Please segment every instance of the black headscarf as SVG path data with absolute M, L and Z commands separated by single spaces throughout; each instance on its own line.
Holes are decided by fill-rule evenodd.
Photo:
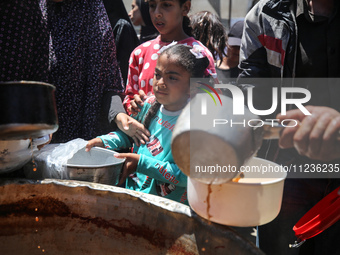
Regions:
M 143 0 L 136 0 L 136 4 L 137 4 L 141 12 L 142 18 L 145 24 L 145 26 L 141 26 L 141 30 L 140 41 L 143 42 L 153 39 L 157 37 L 159 33 L 157 29 L 154 26 L 151 19 L 149 12 L 149 4 L 147 1 Z
M 119 19 L 123 19 L 127 21 L 132 25 L 132 24 L 130 20 L 124 4 L 122 0 L 103 0 L 104 5 L 110 21 L 112 28 L 115 26 Z
M 140 43 L 135 30 L 132 24 L 122 0 L 103 0 L 104 5 L 110 21 L 111 26 L 113 30 L 115 41 L 117 53 L 117 58 L 121 71 L 124 83 L 125 83 L 127 79 L 128 69 L 128 61 L 131 53 Z
M 136 0 L 136 4 L 137 4 L 141 12 L 142 17 L 144 22 L 146 26 L 153 26 L 153 25 L 149 12 L 149 3 L 147 1 L 143 0 Z

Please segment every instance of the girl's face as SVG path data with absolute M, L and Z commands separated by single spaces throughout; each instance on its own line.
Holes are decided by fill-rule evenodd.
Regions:
M 128 15 L 131 21 L 135 26 L 144 25 L 144 23 L 142 17 L 141 12 L 137 4 L 136 5 L 136 0 L 133 0 L 131 6 L 132 8 Z
M 169 59 L 166 54 L 162 54 L 159 58 L 155 69 L 155 73 L 153 81 L 153 91 L 156 98 L 159 103 L 164 105 L 164 109 L 171 111 L 177 111 L 183 109 L 186 104 L 190 94 L 190 73 L 180 67 L 175 63 L 171 57 Z
M 181 6 L 179 0 L 149 0 L 149 7 L 151 19 L 154 25 L 161 35 L 171 39 L 169 41 L 175 40 L 179 34 L 184 33 L 182 25 L 183 20 L 183 16 L 187 15 L 189 11 L 192 3 L 188 0 Z M 166 41 L 166 38 L 161 38 Z

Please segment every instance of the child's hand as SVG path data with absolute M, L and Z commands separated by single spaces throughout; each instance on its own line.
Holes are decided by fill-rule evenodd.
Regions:
M 128 176 L 136 171 L 137 165 L 140 158 L 140 155 L 133 153 L 118 153 L 113 155 L 117 158 L 126 158 L 125 163 L 122 170 L 122 175 L 120 180 L 117 186 L 119 186 L 123 184 L 126 180 Z
M 87 152 L 91 150 L 91 148 L 95 146 L 100 147 L 104 147 L 104 145 L 101 139 L 99 138 L 95 138 L 91 140 L 87 143 L 87 144 L 85 148 L 86 153 Z

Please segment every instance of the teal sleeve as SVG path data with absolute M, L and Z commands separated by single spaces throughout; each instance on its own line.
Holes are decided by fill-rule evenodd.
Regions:
M 115 131 L 117 132 L 113 132 L 106 135 L 98 136 L 102 141 L 105 147 L 105 148 L 113 150 L 120 149 L 124 149 L 132 147 L 132 144 L 128 137 L 124 132 L 120 131 Z
M 105 147 L 105 148 L 113 150 L 120 149 L 125 149 L 130 148 L 132 147 L 132 143 L 128 135 L 126 135 L 123 131 L 119 130 L 118 131 L 112 132 L 106 135 L 98 136 L 102 141 Z M 137 121 L 141 122 L 145 114 L 150 107 L 149 103 L 145 103 L 142 109 L 143 110 L 136 115 L 138 116 L 130 116 L 136 119 Z
M 168 161 L 164 161 L 158 160 L 152 157 L 149 157 L 144 155 L 140 155 L 140 158 L 137 167 L 136 172 L 138 172 L 148 176 L 162 182 L 167 183 L 174 184 L 178 186 L 185 187 L 187 186 L 187 176 L 182 173 L 175 163 L 171 163 Z

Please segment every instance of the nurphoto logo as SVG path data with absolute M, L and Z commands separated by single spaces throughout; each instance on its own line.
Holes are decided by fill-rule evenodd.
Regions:
M 198 81 L 197 83 L 206 87 L 206 88 L 202 87 L 199 87 L 197 88 L 205 92 L 211 97 L 214 102 L 215 106 L 217 106 L 217 103 L 213 95 L 212 94 L 207 88 L 209 89 L 215 94 L 219 101 L 221 106 L 223 106 L 222 101 L 219 95 L 215 89 L 211 86 L 205 83 Z M 205 99 L 203 99 L 202 102 L 202 111 L 201 109 L 202 114 L 206 115 L 207 113 L 207 104 Z
M 308 102 L 311 98 L 311 92 L 304 88 L 292 87 L 286 87 L 280 88 L 280 90 L 276 87 L 272 87 L 272 105 L 269 109 L 263 110 L 259 110 L 254 107 L 253 100 L 253 91 L 254 87 L 249 87 L 246 89 L 248 94 L 247 101 L 247 106 L 250 112 L 256 115 L 262 116 L 269 115 L 273 113 L 277 110 L 278 104 L 279 94 L 281 101 L 281 114 L 285 116 L 287 109 L 287 105 L 295 105 L 299 109 L 306 115 L 311 115 L 311 113 L 302 105 Z M 245 97 L 243 91 L 238 87 L 234 85 L 230 84 L 216 84 L 215 88 L 228 89 L 232 95 L 233 101 L 233 115 L 244 115 L 244 109 Z M 292 93 L 304 95 L 304 98 L 291 98 L 287 95 L 292 94 Z M 206 115 L 206 109 L 204 109 L 202 104 L 202 116 L 204 111 Z M 222 101 L 221 104 L 222 107 Z
M 238 86 L 230 83 L 210 85 L 210 82 L 203 79 L 193 83 L 201 85 L 197 88 L 204 92 L 198 97 L 199 103 L 198 108 L 192 109 L 202 117 L 210 115 L 212 120 L 213 128 L 217 125 L 230 125 L 231 127 L 237 125 L 254 127 L 270 123 L 274 126 L 279 124 L 284 127 L 294 127 L 298 125 L 298 121 L 291 119 L 286 119 L 280 121 L 274 117 L 279 113 L 286 115 L 287 111 L 291 109 L 299 109 L 305 115 L 312 115 L 305 106 L 311 99 L 311 92 L 301 83 L 297 84 L 293 87 L 285 86 L 281 86 L 280 80 L 252 80 L 245 86 Z M 251 85 L 253 82 L 261 83 L 260 90 Z M 296 87 L 301 84 L 303 87 Z M 197 116 L 195 113 L 193 116 Z

